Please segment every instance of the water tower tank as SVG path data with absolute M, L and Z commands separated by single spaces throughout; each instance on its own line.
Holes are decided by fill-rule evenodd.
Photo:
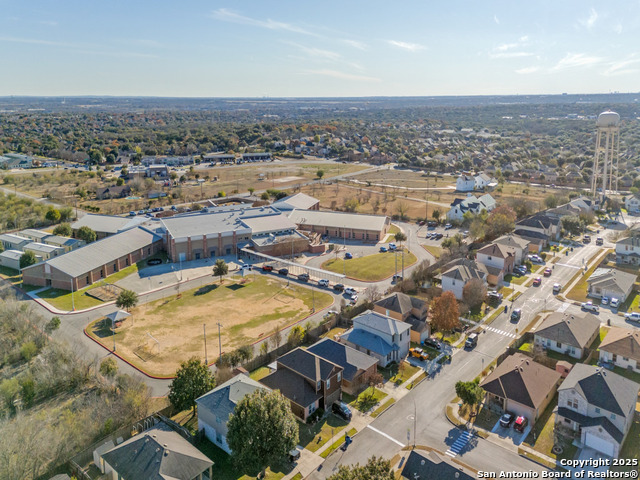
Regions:
M 596 123 L 597 127 L 611 127 L 619 125 L 620 121 L 620 115 L 614 112 L 608 111 L 602 113 L 599 115 Z

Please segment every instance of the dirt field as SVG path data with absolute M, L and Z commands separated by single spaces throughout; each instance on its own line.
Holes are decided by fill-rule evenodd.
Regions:
M 193 356 L 204 359 L 204 342 L 203 323 L 207 328 L 207 346 L 209 363 L 218 357 L 218 333 L 217 322 L 222 323 L 221 336 L 223 353 L 248 344 L 271 334 L 276 326 L 283 327 L 303 318 L 310 314 L 313 300 L 311 289 L 294 286 L 286 287 L 286 283 L 270 277 L 257 276 L 247 278 L 245 283 L 226 281 L 220 286 L 217 282 L 183 293 L 179 299 L 176 295 L 134 308 L 131 316 L 116 332 L 116 349 L 118 353 L 150 373 L 171 376 L 181 362 Z M 113 343 L 110 329 L 100 320 L 88 328 L 89 332 L 99 338 L 106 345 L 111 347 Z M 316 311 L 332 304 L 332 297 L 325 293 L 314 291 Z

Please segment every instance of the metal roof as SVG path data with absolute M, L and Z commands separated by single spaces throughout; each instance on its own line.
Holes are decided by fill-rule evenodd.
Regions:
M 148 217 L 141 216 L 129 217 L 111 216 L 105 215 L 87 214 L 71 225 L 72 229 L 77 230 L 84 226 L 86 226 L 97 232 L 101 232 L 113 234 L 129 229 L 144 223 L 150 220 Z
M 328 211 L 302 210 L 294 210 L 289 214 L 289 218 L 298 225 L 309 225 L 332 228 L 378 231 L 382 230 L 389 221 L 389 217 L 385 216 L 365 215 L 352 213 Z
M 319 200 L 304 193 L 299 193 L 283 198 L 271 205 L 281 210 L 290 210 L 297 209 L 306 210 L 318 204 Z
M 0 257 L 3 257 L 9 259 L 16 260 L 20 260 L 20 259 L 23 254 L 23 252 L 18 250 L 7 250 L 0 253 Z
M 205 408 L 214 414 L 225 421 L 228 419 L 229 415 L 233 413 L 237 404 L 245 395 L 253 393 L 256 389 L 270 389 L 247 376 L 243 374 L 239 374 L 196 399 L 198 410 Z

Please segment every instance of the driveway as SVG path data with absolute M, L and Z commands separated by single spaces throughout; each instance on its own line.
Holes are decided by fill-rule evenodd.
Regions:
M 599 477 L 604 478 L 604 476 L 609 469 L 607 464 L 611 462 L 611 457 L 607 456 L 600 452 L 588 447 L 582 447 L 576 454 L 574 460 L 585 462 L 580 466 L 565 466 L 564 468 L 571 472 L 573 478 L 595 478 Z M 593 472 L 590 476 L 589 472 Z M 599 463 L 603 465 L 593 466 L 600 464 Z
M 532 429 L 532 425 L 528 425 L 525 429 L 524 432 L 520 432 L 511 427 L 512 426 L 506 428 L 500 425 L 500 421 L 497 421 L 491 432 L 497 435 L 503 439 L 511 439 L 515 445 L 520 445 L 524 440 Z

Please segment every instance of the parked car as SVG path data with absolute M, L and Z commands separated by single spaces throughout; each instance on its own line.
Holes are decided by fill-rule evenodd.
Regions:
M 528 421 L 526 417 L 522 416 L 518 416 L 515 421 L 513 425 L 513 427 L 516 431 L 523 432 L 528 424 Z
M 355 294 L 357 293 L 356 289 L 355 289 L 351 287 L 346 287 L 344 290 L 344 292 L 345 294 L 350 296 Z
M 611 308 L 616 309 L 618 308 L 620 304 L 620 300 L 619 299 L 614 297 L 615 298 L 611 298 L 610 303 Z
M 449 223 L 448 223 L 446 224 L 445 224 L 444 228 L 445 230 L 449 230 L 449 229 L 453 228 L 453 225 Z
M 388 248 L 391 251 L 395 251 L 397 248 L 396 244 L 394 243 L 389 243 Z
M 633 313 L 626 313 L 624 316 L 626 320 L 637 322 L 640 322 L 640 313 L 636 312 L 631 312 Z
M 518 322 L 521 318 L 522 313 L 521 309 L 516 309 L 512 311 L 511 317 L 511 321 Z
M 412 357 L 417 358 L 420 360 L 427 360 L 428 358 L 428 354 L 427 354 L 420 348 L 410 348 L 409 352 Z
M 528 272 L 528 270 L 526 266 L 524 265 L 521 265 L 514 267 L 514 271 L 518 271 L 523 275 L 527 274 Z
M 385 246 L 381 246 L 379 250 L 381 252 L 379 253 L 384 253 L 388 252 L 388 250 Z
M 442 239 L 445 236 L 441 233 L 437 233 L 439 234 L 436 234 L 435 239 L 438 240 Z
M 441 346 L 439 342 L 435 339 L 431 338 L 428 338 L 423 341 L 423 345 L 426 346 L 439 350 L 441 349 Z
M 433 221 L 429 221 L 428 224 L 427 224 L 429 228 L 436 228 L 438 224 L 436 223 L 438 222 Z
M 605 296 L 604 295 L 601 299 L 601 305 L 605 306 L 609 304 L 609 297 Z
M 559 293 L 562 287 L 561 286 L 559 283 L 555 283 L 553 286 L 553 293 Z
M 544 261 L 539 255 L 533 254 L 531 255 L 528 256 L 528 257 L 531 262 L 538 263 L 544 263 Z
M 356 304 L 358 300 L 358 295 L 356 294 L 354 294 L 350 296 L 350 303 L 355 305 Z
M 583 243 L 585 243 L 586 244 L 591 242 L 591 238 L 590 235 L 584 235 L 583 239 Z
M 517 277 L 519 277 L 518 278 L 523 276 L 523 273 L 519 270 L 514 269 L 512 273 L 512 276 Z
M 512 413 L 506 412 L 501 416 L 500 421 L 500 425 L 504 428 L 509 428 L 513 422 L 515 417 Z
M 475 347 L 477 345 L 478 341 L 478 334 L 476 333 L 471 333 L 467 338 L 465 342 L 465 349 L 471 349 Z
M 420 226 L 424 226 L 426 222 L 423 220 L 421 221 L 419 221 L 418 224 Z
M 338 415 L 339 416 L 348 421 L 350 421 L 352 417 L 352 413 L 350 409 L 345 403 L 341 402 L 334 402 L 332 406 L 332 411 Z
M 299 275 L 298 276 L 298 280 L 305 282 L 308 282 L 310 277 L 308 273 L 303 273 Z
M 325 279 L 321 279 L 318 281 L 318 285 L 321 287 L 329 287 L 329 280 Z
M 278 274 L 286 276 L 290 273 L 289 272 L 287 268 L 282 268 L 278 270 Z
M 136 216 L 136 212 L 134 211 L 130 211 L 129 214 L 129 216 Z
M 602 246 L 603 244 L 603 238 L 601 237 L 597 237 L 596 241 L 596 245 L 598 246 Z
M 470 232 L 466 230 L 461 232 L 463 233 L 462 234 L 464 238 L 467 238 L 469 236 Z
M 541 284 L 541 277 L 536 277 L 534 280 L 532 285 L 535 286 L 540 286 Z
M 339 284 L 334 284 L 333 289 L 340 292 L 344 291 L 345 287 L 343 284 L 341 284 L 337 283 Z
M 496 303 L 500 303 L 501 302 L 503 298 L 502 294 L 494 290 L 487 293 L 487 300 L 490 302 Z
M 273 266 L 269 265 L 263 265 L 262 268 L 263 271 L 268 272 L 273 271 Z
M 547 277 L 551 276 L 552 273 L 552 269 L 550 268 L 546 268 L 543 273 L 544 276 Z
M 352 259 L 353 257 L 353 256 L 350 252 L 346 252 L 344 256 L 345 259 Z
M 394 276 L 393 274 L 392 281 L 395 282 L 402 281 L 402 275 L 395 274 Z
M 244 264 L 240 267 L 241 269 L 242 270 L 252 270 L 252 265 L 250 264 Z
M 590 302 L 583 303 L 581 304 L 581 308 L 585 310 L 590 311 L 594 313 L 599 313 L 599 308 L 598 306 L 593 304 L 593 302 L 589 301 Z

